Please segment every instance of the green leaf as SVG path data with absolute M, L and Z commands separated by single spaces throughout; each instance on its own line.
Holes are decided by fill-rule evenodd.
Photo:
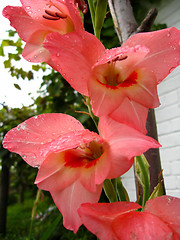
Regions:
M 124 186 L 123 185 L 121 180 L 119 176 L 116 180 L 117 182 L 116 181 L 117 186 L 115 187 L 117 187 L 117 191 L 118 195 L 120 201 L 130 201 L 128 194 Z
M 19 90 L 21 90 L 21 88 L 18 84 L 14 83 L 14 87 Z
M 62 217 L 62 215 L 59 215 L 54 221 L 48 228 L 44 233 L 40 239 L 41 240 L 48 240 L 49 239 L 51 235 L 54 231 L 60 221 Z
M 142 206 L 143 208 L 146 202 L 149 198 L 150 192 L 150 184 L 149 169 L 149 165 L 144 155 L 142 154 L 141 156 L 137 156 L 135 159 L 135 173 L 139 181 L 142 186 L 143 190 L 143 197 Z
M 6 68 L 10 68 L 11 67 L 11 63 L 10 59 L 6 60 L 4 62 L 4 67 Z
M 111 181 L 110 179 L 106 179 L 103 184 L 103 188 L 106 195 L 110 202 L 110 203 L 118 201 L 116 193 L 114 186 Z

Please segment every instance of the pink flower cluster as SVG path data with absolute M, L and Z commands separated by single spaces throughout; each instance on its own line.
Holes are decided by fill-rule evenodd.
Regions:
M 127 172 L 132 165 L 134 157 L 141 154 L 151 148 L 156 148 L 160 146 L 156 141 L 146 135 L 146 121 L 148 109 L 159 106 L 159 101 L 157 93 L 157 86 L 173 69 L 179 65 L 180 47 L 180 32 L 175 27 L 155 32 L 137 34 L 130 38 L 120 47 L 108 50 L 104 48 L 103 44 L 93 35 L 84 30 L 82 20 L 78 8 L 86 12 L 86 6 L 83 1 L 65 0 L 21 0 L 22 7 L 15 7 L 7 6 L 3 11 L 3 15 L 10 20 L 11 25 L 16 29 L 19 35 L 26 43 L 23 53 L 24 59 L 34 62 L 45 62 L 61 73 L 74 89 L 80 93 L 90 98 L 93 112 L 99 119 L 98 128 L 99 134 L 87 130 L 73 117 L 59 113 L 43 114 L 29 119 L 8 132 L 3 141 L 3 146 L 9 150 L 19 154 L 29 165 L 39 168 L 35 183 L 39 188 L 50 192 L 55 203 L 63 216 L 65 227 L 76 232 L 82 223 L 101 239 L 166 239 L 160 237 L 168 235 L 170 240 L 180 238 L 180 232 L 176 226 L 180 227 L 180 220 L 176 217 L 175 210 L 180 208 L 179 200 L 174 198 L 162 197 L 147 202 L 144 212 L 134 211 L 142 207 L 135 203 L 128 203 L 98 204 L 104 180 L 118 177 Z M 163 216 L 163 212 L 169 205 L 173 211 Z M 152 224 L 152 233 L 149 232 L 148 224 Z M 159 201 L 163 201 L 164 205 L 160 206 Z M 160 238 L 154 238 L 157 234 Z

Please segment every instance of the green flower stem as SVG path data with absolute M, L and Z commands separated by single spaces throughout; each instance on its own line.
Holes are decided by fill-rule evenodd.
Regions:
M 103 188 L 106 195 L 109 200 L 110 203 L 118 201 L 116 193 L 114 186 L 111 181 L 110 179 L 106 179 L 103 184 Z
M 143 194 L 142 207 L 144 208 L 146 202 L 149 198 L 150 194 L 150 186 L 149 171 L 147 167 L 147 161 L 144 155 L 140 155 L 142 156 L 137 156 L 136 159 L 138 164 L 140 168 L 140 173 L 141 177 L 140 181 L 143 188 Z
M 96 119 L 97 117 L 93 114 L 92 109 L 90 102 L 90 101 L 89 97 L 85 97 L 87 106 L 88 108 L 89 113 L 98 131 L 98 124 Z
M 37 191 L 36 198 L 34 202 L 32 211 L 31 220 L 29 234 L 27 240 L 30 240 L 31 238 L 32 230 L 34 219 L 36 212 L 37 207 L 41 194 L 42 190 L 38 189 Z

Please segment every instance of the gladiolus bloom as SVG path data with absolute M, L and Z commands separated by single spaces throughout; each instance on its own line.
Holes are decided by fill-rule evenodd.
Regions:
M 82 205 L 78 211 L 81 217 L 83 223 L 87 228 L 90 231 L 94 234 L 101 240 L 145 240 L 176 240 L 180 239 L 180 219 L 179 215 L 180 209 L 180 199 L 174 197 L 166 196 L 162 196 L 160 197 L 156 197 L 155 199 L 147 201 L 143 212 L 137 211 L 137 210 L 142 208 L 139 204 L 132 202 L 99 203 L 91 204 L 87 203 Z
M 111 119 L 104 117 L 101 118 L 98 126 L 100 135 L 94 132 L 91 132 L 83 127 L 80 122 L 68 115 L 58 113 L 54 114 L 44 114 L 31 118 L 27 120 L 8 132 L 5 137 L 2 145 L 9 150 L 19 154 L 29 164 L 34 167 L 38 166 L 39 170 L 35 182 L 39 188 L 49 191 L 53 198 L 55 203 L 63 215 L 65 227 L 76 232 L 81 224 L 81 220 L 78 215 L 77 210 L 82 203 L 89 202 L 93 203 L 98 201 L 101 193 L 103 181 L 107 178 L 115 178 L 126 172 L 133 165 L 133 157 L 141 154 L 150 148 L 156 148 L 160 145 L 153 139 L 144 135 L 136 130 L 125 125 L 115 122 Z
M 22 40 L 26 42 L 26 45 L 23 51 L 23 56 L 26 60 L 34 62 L 46 62 L 55 68 L 53 64 L 48 51 L 43 47 L 43 43 L 45 36 L 49 33 L 53 32 L 57 32 L 62 35 L 74 31 L 78 29 L 83 29 L 82 19 L 75 5 L 73 0 L 43 0 L 39 1 L 35 0 L 21 0 L 22 7 L 18 7 L 8 6 L 4 8 L 3 13 L 4 17 L 8 18 L 11 24 L 11 26 L 15 28 L 19 35 Z
M 175 28 L 170 28 L 149 33 L 142 33 L 134 35 L 127 40 L 122 47 L 106 50 L 99 40 L 95 36 L 84 31 L 70 33 L 65 36 L 54 33 L 47 35 L 44 46 L 49 51 L 57 69 L 71 85 L 74 89 L 81 93 L 90 97 L 93 111 L 95 115 L 100 117 L 109 115 L 117 121 L 126 123 L 145 133 L 145 125 L 148 108 L 154 108 L 160 105 L 157 93 L 157 84 L 163 80 L 173 69 L 179 65 L 180 47 L 179 41 L 180 37 L 180 31 Z M 131 111 L 125 111 L 130 107 Z M 121 114 L 122 110 L 125 114 Z

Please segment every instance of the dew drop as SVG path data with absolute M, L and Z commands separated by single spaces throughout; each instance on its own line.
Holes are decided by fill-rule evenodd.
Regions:
M 41 166 L 39 165 L 35 165 L 34 168 L 39 168 Z
M 57 53 L 56 56 L 59 57 L 60 55 L 60 53 Z
M 170 73 L 174 70 L 175 70 L 176 67 L 172 67 L 169 71 Z
M 171 35 L 169 31 L 167 34 L 167 37 L 170 37 Z

